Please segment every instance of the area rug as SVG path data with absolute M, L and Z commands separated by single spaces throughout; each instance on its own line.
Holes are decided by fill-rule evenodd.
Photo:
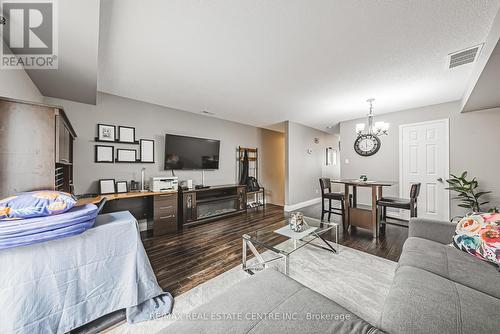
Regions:
M 384 301 L 387 295 L 398 263 L 346 247 L 340 246 L 340 251 L 336 254 L 314 246 L 308 245 L 293 253 L 290 258 L 290 276 L 301 283 L 331 299 L 376 326 L 380 317 Z M 168 333 L 168 327 L 175 319 L 175 315 L 180 316 L 189 312 L 196 307 L 210 300 L 249 275 L 237 266 L 175 298 L 173 317 L 167 317 L 153 320 L 133 325 L 122 323 L 106 331 L 106 333 L 121 334 L 144 334 L 157 333 L 164 329 L 162 333 Z M 267 266 L 283 272 L 283 261 L 276 261 Z M 267 258 L 274 255 L 267 251 L 263 256 Z

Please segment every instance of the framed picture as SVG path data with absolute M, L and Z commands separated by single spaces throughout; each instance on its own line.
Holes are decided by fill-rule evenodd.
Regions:
M 135 128 L 131 127 L 123 126 L 119 126 L 118 129 L 118 141 L 128 143 L 135 143 Z
M 103 145 L 95 145 L 95 162 L 98 163 L 113 163 L 114 161 L 114 148 L 113 146 Z
M 117 155 L 116 162 L 136 162 L 137 158 L 137 151 L 134 149 L 117 149 Z
M 98 124 L 98 135 L 97 140 L 102 141 L 107 141 L 114 142 L 116 139 L 116 127 L 113 125 L 102 124 Z
M 100 179 L 99 182 L 99 192 L 101 195 L 110 194 L 114 194 L 115 192 L 115 180 L 113 179 Z
M 153 163 L 155 162 L 154 155 L 154 140 L 140 139 L 140 161 L 144 163 Z
M 124 193 L 128 192 L 128 186 L 127 181 L 119 181 L 117 182 L 116 183 L 116 193 Z

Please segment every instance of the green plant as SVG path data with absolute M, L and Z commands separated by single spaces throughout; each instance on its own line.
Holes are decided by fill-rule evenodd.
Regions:
M 449 185 L 448 189 L 456 192 L 459 194 L 453 198 L 460 201 L 458 205 L 460 207 L 469 209 L 475 212 L 481 212 L 481 206 L 490 202 L 486 201 L 481 202 L 481 197 L 486 194 L 491 193 L 491 191 L 487 191 L 477 192 L 478 182 L 475 177 L 470 180 L 466 179 L 467 175 L 467 171 L 464 171 L 459 177 L 450 173 L 451 179 L 446 180 Z

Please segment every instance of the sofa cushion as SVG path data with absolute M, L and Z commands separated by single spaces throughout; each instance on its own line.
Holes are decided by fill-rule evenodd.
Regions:
M 500 299 L 496 298 L 421 269 L 408 266 L 403 266 L 397 269 L 394 281 L 384 305 L 379 327 L 389 333 L 439 333 L 443 334 L 470 333 L 498 333 L 498 311 L 500 307 Z
M 175 322 L 160 333 L 254 333 L 381 333 L 380 331 L 334 302 L 280 273 L 271 269 L 267 269 L 236 284 L 207 303 L 195 309 L 181 320 Z
M 474 257 L 451 246 L 420 238 L 412 237 L 405 242 L 399 262 L 399 266 L 411 266 L 425 270 L 495 297 L 500 299 L 500 274 L 495 266 Z

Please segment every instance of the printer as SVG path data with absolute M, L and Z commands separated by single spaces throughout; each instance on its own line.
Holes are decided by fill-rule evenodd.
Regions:
M 172 177 L 151 177 L 150 182 L 150 190 L 154 192 L 173 191 L 177 191 L 178 189 L 178 178 L 176 177 L 170 176 Z

